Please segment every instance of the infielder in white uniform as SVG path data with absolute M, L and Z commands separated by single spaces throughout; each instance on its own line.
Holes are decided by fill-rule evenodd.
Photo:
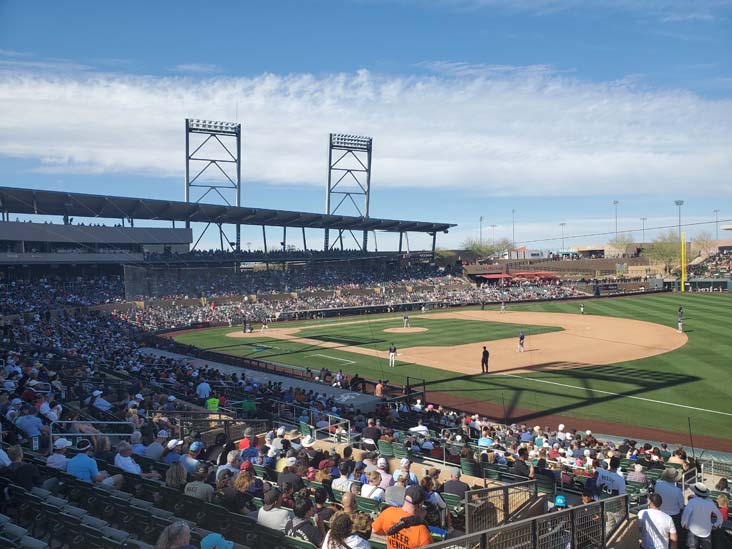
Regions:
M 395 367 L 395 360 L 397 353 L 397 349 L 394 344 L 393 342 L 392 342 L 389 348 L 389 367 Z

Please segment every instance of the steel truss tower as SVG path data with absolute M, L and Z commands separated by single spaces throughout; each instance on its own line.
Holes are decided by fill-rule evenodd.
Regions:
M 325 214 L 337 214 L 342 210 L 354 208 L 360 217 L 368 219 L 369 212 L 372 148 L 372 138 L 353 135 L 331 133 L 329 137 L 327 182 Z M 324 250 L 329 250 L 337 244 L 344 248 L 344 230 L 338 230 L 338 236 L 331 245 L 329 229 L 324 230 Z M 361 242 L 354 236 L 353 231 L 348 230 L 358 247 L 363 251 L 367 251 L 368 241 L 368 231 L 364 230 Z M 358 205 L 363 199 L 363 207 Z
M 241 125 L 237 123 L 194 119 L 185 119 L 186 132 L 185 145 L 186 153 L 185 176 L 185 202 L 199 203 L 210 193 L 218 194 L 226 205 L 241 207 Z M 235 251 L 240 251 L 241 225 L 236 223 Z M 225 234 L 221 223 L 217 223 L 223 251 Z M 203 137 L 200 143 L 191 144 L 191 134 L 199 134 Z M 195 245 L 194 249 L 205 233 L 211 223 L 208 223 Z M 198 189 L 196 199 L 192 198 L 191 193 L 193 189 Z M 186 221 L 186 227 L 190 228 L 190 221 Z M 231 248 L 231 243 L 227 237 L 226 242 Z M 210 167 L 213 174 L 209 173 Z

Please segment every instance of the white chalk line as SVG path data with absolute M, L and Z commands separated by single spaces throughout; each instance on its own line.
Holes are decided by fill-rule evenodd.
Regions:
M 356 362 L 354 361 L 343 359 L 322 354 L 313 354 L 310 356 L 316 356 L 326 358 L 328 359 L 340 361 L 344 363 L 351 364 L 356 364 Z
M 683 408 L 732 417 L 732 413 L 706 409 L 675 403 L 628 395 L 601 390 L 575 386 L 546 380 L 542 380 L 534 378 L 524 377 L 514 374 L 499 374 L 508 377 L 513 377 L 524 380 L 537 382 L 586 391 L 590 391 L 609 395 L 638 400 L 659 404 Z

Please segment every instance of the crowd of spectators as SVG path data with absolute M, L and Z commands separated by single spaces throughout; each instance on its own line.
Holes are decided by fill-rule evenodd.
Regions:
M 89 306 L 104 303 L 114 303 L 123 301 L 124 291 L 124 285 L 121 276 L 109 275 L 74 277 L 50 276 L 29 280 L 19 279 L 10 281 L 0 280 L 0 315 L 6 316 L 22 313 L 35 313 L 62 307 Z
M 120 489 L 126 487 L 124 473 L 163 483 L 185 495 L 221 505 L 232 512 L 248 515 L 262 525 L 327 546 L 368 547 L 367 538 L 386 534 L 406 516 L 421 517 L 402 534 L 422 547 L 431 539 L 429 531 L 456 534 L 462 526 L 445 502 L 448 494 L 462 496 L 474 480 L 464 481 L 464 470 L 501 467 L 520 477 L 542 479 L 562 488 L 579 487 L 589 502 L 604 494 L 624 494 L 635 482 L 663 496 L 656 509 L 671 516 L 676 528 L 701 538 L 710 534 L 696 523 L 698 502 L 687 503 L 673 487 L 681 471 L 694 466 L 683 448 L 624 441 L 618 443 L 596 438 L 592 432 L 548 426 L 499 425 L 487 418 L 418 401 L 414 406 L 381 404 L 369 415 L 351 405 L 342 405 L 321 391 L 289 388 L 277 383 L 259 384 L 242 372 L 234 375 L 208 366 L 195 366 L 186 358 L 167 358 L 143 353 L 138 337 L 144 329 L 122 318 L 81 310 L 68 310 L 29 319 L 18 318 L 4 328 L 3 338 L 0 409 L 8 451 L 0 456 L 0 474 L 29 490 L 37 485 L 53 491 L 56 479 L 42 473 L 24 458 L 22 446 L 36 439 L 40 451 L 48 455 L 47 467 L 61 469 L 81 480 Z M 217 407 L 245 397 L 257 403 L 246 414 L 272 418 L 272 426 L 261 440 L 250 430 L 239 441 L 222 437 L 207 442 L 195 433 L 182 433 L 172 414 L 182 406 L 205 405 L 215 398 Z M 302 421 L 324 429 L 331 424 L 328 416 L 346 420 L 352 436 L 366 453 L 356 460 L 353 445 L 338 452 L 320 449 L 311 435 L 303 436 L 292 429 Z M 380 443 L 402 444 L 412 456 L 392 464 L 379 453 Z M 105 421 L 129 423 L 128 432 L 113 439 L 99 431 Z M 359 497 L 390 505 L 375 516 L 357 510 Z M 695 485 L 696 498 L 713 501 L 705 485 Z M 450 463 L 448 472 L 428 464 L 429 457 Z M 322 370 L 317 378 L 330 386 L 336 375 Z M 49 424 L 60 419 L 78 421 L 65 427 L 57 423 L 52 433 Z M 722 493 L 712 498 L 726 509 Z M 163 464 L 158 468 L 142 468 L 151 461 Z M 729 494 L 729 486 L 721 483 L 714 487 Z M 348 375 L 340 383 L 352 385 Z
M 732 251 L 727 250 L 722 252 L 711 255 L 698 264 L 690 267 L 691 274 L 695 276 L 709 278 L 729 278 L 732 274 Z

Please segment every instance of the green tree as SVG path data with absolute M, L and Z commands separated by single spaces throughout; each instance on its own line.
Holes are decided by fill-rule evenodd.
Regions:
M 678 233 L 672 229 L 660 234 L 649 244 L 645 246 L 642 252 L 642 256 L 646 257 L 652 261 L 663 264 L 666 273 L 671 273 L 674 268 L 680 266 L 681 258 L 681 244 L 678 237 Z

